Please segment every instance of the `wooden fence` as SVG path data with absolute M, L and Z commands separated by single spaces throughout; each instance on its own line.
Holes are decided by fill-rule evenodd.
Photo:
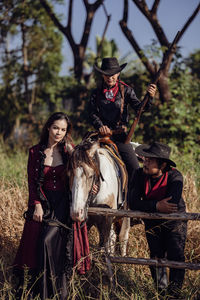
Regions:
M 181 213 L 183 214 L 177 213 L 166 214 L 158 213 L 148 213 L 137 211 L 112 209 L 104 208 L 91 207 L 87 210 L 89 215 L 107 216 L 116 217 L 127 217 L 139 219 L 147 219 L 180 220 L 193 220 L 200 221 L 200 213 Z M 157 267 L 161 266 L 166 267 L 183 269 L 200 270 L 200 263 L 181 262 L 171 261 L 164 259 L 147 259 L 143 258 L 121 257 L 115 257 L 111 256 L 107 258 L 111 263 L 128 264 L 137 264 L 142 265 L 157 266 Z

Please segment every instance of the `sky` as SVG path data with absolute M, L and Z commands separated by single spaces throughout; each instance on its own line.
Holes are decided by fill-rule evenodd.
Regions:
M 178 30 L 181 30 L 186 21 L 191 15 L 198 4 L 200 0 L 161 0 L 158 10 L 158 18 L 160 23 L 163 28 L 166 35 L 170 42 L 173 40 Z M 105 37 L 109 40 L 114 39 L 119 48 L 120 58 L 131 52 L 134 54 L 134 50 L 124 35 L 120 28 L 119 21 L 122 17 L 123 7 L 123 0 L 105 0 L 105 5 L 107 13 L 111 15 L 111 20 Z M 129 0 L 129 11 L 128 26 L 131 30 L 140 46 L 143 47 L 151 44 L 153 39 L 157 39 L 150 24 L 134 4 L 132 0 Z M 196 17 L 183 36 L 178 45 L 181 46 L 181 52 L 184 57 L 186 57 L 196 49 L 200 49 L 200 12 Z M 74 0 L 73 14 L 72 33 L 76 42 L 78 43 L 81 37 L 85 19 L 85 11 L 83 5 L 83 0 Z M 103 8 L 100 6 L 94 18 L 91 32 L 88 47 L 95 51 L 95 36 L 102 36 L 102 35 L 106 22 L 106 17 Z M 69 68 L 73 66 L 73 57 L 71 49 L 65 36 L 63 39 L 63 58 L 64 60 L 61 73 L 63 75 L 68 74 Z M 67 5 L 63 6 L 60 5 L 56 7 L 56 13 L 63 13 L 63 25 L 66 25 L 67 19 Z M 153 0 L 146 0 L 148 7 L 152 7 Z M 90 3 L 95 2 L 91 0 Z

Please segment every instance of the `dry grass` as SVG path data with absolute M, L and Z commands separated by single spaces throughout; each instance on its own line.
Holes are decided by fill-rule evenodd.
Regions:
M 107 278 L 105 274 L 106 267 L 104 261 L 99 252 L 92 249 L 93 253 L 94 262 L 92 270 L 85 276 L 78 276 L 74 271 L 74 276 L 71 282 L 71 290 L 69 299 L 140 299 L 159 299 L 155 293 L 148 266 L 113 265 L 114 275 L 114 280 L 116 289 L 111 289 Z M 0 299 L 7 299 L 6 294 L 12 295 L 11 291 L 12 287 L 9 280 L 9 270 L 14 258 L 23 228 L 24 220 L 22 216 L 26 208 L 28 199 L 27 186 L 25 179 L 19 185 L 17 182 L 9 180 L 4 177 L 0 176 L 0 193 L 1 197 L 0 206 L 0 254 L 1 258 Z M 189 221 L 186 247 L 185 251 L 186 261 L 200 263 L 200 223 L 197 221 Z M 142 223 L 131 228 L 129 242 L 128 255 L 133 257 L 148 258 L 149 253 Z M 184 197 L 186 201 L 188 212 L 200 212 L 200 208 L 198 194 L 192 174 L 189 173 L 184 176 L 185 180 L 184 187 Z M 186 272 L 183 290 L 185 294 L 185 299 L 198 299 L 197 295 L 200 285 L 200 271 L 191 271 L 187 270 Z M 97 243 L 97 233 L 94 227 L 90 232 L 89 239 L 93 244 Z M 10 296 L 10 299 L 15 299 Z
M 1 246 L 0 250 L 1 256 L 6 258 L 6 262 L 10 264 L 12 260 L 22 232 L 24 221 L 23 217 L 23 213 L 27 206 L 27 192 L 24 186 L 20 187 L 16 184 L 11 183 L 4 180 L 0 180 L 0 194 L 2 199 L 0 202 L 0 212 L 1 210 L 0 219 L 0 236 Z

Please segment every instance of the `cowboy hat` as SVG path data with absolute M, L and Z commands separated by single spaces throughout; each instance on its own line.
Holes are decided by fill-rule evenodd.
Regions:
M 176 167 L 176 163 L 169 159 L 171 148 L 167 145 L 162 143 L 156 142 L 154 142 L 150 145 L 143 144 L 137 147 L 136 147 L 135 151 L 137 155 L 145 157 L 153 158 L 157 158 L 162 159 L 171 165 L 175 167 Z
M 95 70 L 105 75 L 110 76 L 111 76 L 120 72 L 124 69 L 127 64 L 128 63 L 123 64 L 120 66 L 116 57 L 111 57 L 107 58 L 103 58 L 101 66 L 101 68 L 100 68 L 96 65 L 94 65 Z

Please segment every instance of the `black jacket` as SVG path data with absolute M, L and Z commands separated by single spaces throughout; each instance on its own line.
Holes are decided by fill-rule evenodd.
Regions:
M 156 212 L 156 205 L 157 201 L 156 200 L 152 200 L 146 199 L 144 188 L 145 179 L 145 175 L 142 168 L 136 170 L 130 182 L 130 191 L 128 197 L 129 205 L 132 210 L 137 210 L 147 212 Z M 183 183 L 183 179 L 182 175 L 178 170 L 174 169 L 170 169 L 168 172 L 167 190 L 165 198 L 172 196 L 172 199 L 169 201 L 178 205 L 178 212 L 184 212 L 185 210 L 185 203 L 182 197 Z
M 120 86 L 122 83 L 124 87 L 124 102 L 123 111 L 121 114 L 121 105 L 122 93 L 120 87 L 114 103 L 104 98 L 104 95 L 100 89 L 95 89 L 92 94 L 90 100 L 89 110 L 91 122 L 95 129 L 99 130 L 98 129 L 104 125 L 108 126 L 111 129 L 117 129 L 119 125 L 128 125 L 128 103 L 134 110 L 136 114 L 142 105 L 142 102 L 138 100 L 133 89 L 129 86 L 124 83 L 120 82 Z M 149 101 L 146 107 L 147 109 L 149 106 Z

